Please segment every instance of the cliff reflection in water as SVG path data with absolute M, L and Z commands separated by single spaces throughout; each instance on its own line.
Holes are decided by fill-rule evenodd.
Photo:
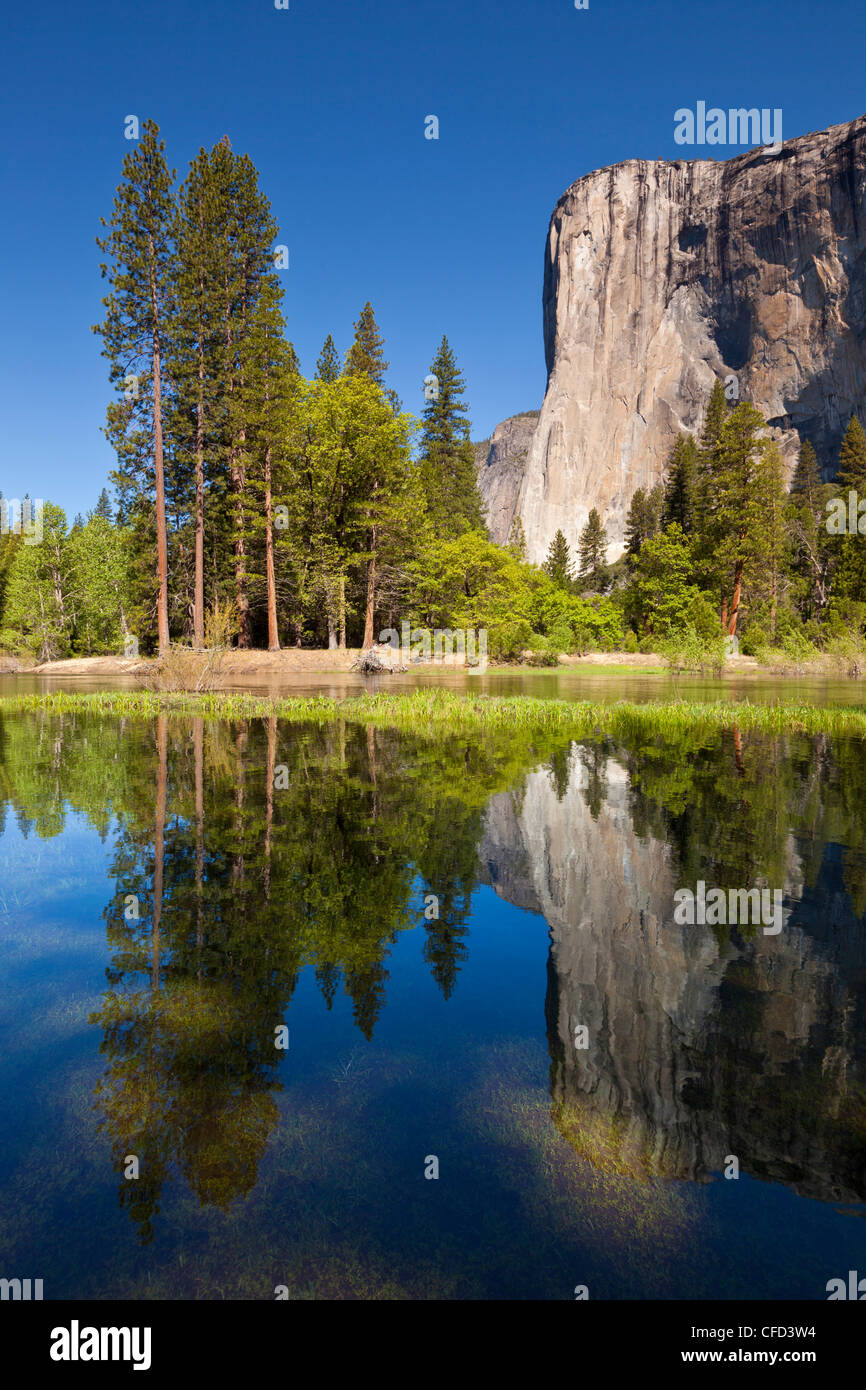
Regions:
M 359 1034 L 372 1039 L 388 999 L 390 954 L 402 931 L 423 932 L 425 964 L 446 1000 L 456 993 L 471 944 L 472 893 L 485 881 L 504 899 L 544 915 L 551 934 L 546 1002 L 553 1121 L 581 1155 L 626 1175 L 706 1179 L 736 1154 L 744 1171 L 825 1201 L 852 1203 L 866 1199 L 866 962 L 863 750 L 853 742 L 699 732 L 679 740 L 567 743 L 554 736 L 484 735 L 439 742 L 339 723 L 322 729 L 162 718 L 152 723 L 41 716 L 7 718 L 0 726 L 4 800 L 26 832 L 57 836 L 71 810 L 82 812 L 110 843 L 114 892 L 104 911 L 109 954 L 105 993 L 90 1022 L 101 1030 L 104 1071 L 94 1098 L 99 1124 L 110 1140 L 120 1199 L 146 1243 L 151 1241 L 167 1175 L 176 1168 L 202 1205 L 226 1209 L 252 1189 L 278 1119 L 283 1053 L 274 1044 L 303 970 L 313 972 L 328 1009 L 340 990 L 349 996 Z M 674 925 L 673 893 L 698 882 L 745 888 L 759 881 L 785 888 L 783 932 Z M 138 1182 L 123 1177 L 130 1153 L 141 1162 Z M 590 1047 L 575 1049 L 574 1028 L 588 1027 Z
M 552 934 L 546 1007 L 554 1119 L 564 1136 L 588 1159 L 640 1175 L 705 1180 L 724 1169 L 729 1155 L 737 1156 L 742 1171 L 825 1201 L 859 1202 L 866 1198 L 866 865 L 862 842 L 863 762 L 859 746 L 719 736 L 678 747 L 576 746 L 557 755 L 550 769 L 530 772 L 519 795 L 496 796 L 490 806 L 482 854 L 491 882 L 502 895 L 544 915 Z M 698 880 L 724 887 L 748 887 L 761 879 L 784 888 L 785 924 L 779 936 L 759 929 L 675 925 L 673 892 Z M 575 1047 L 577 1025 L 588 1028 L 589 1047 Z

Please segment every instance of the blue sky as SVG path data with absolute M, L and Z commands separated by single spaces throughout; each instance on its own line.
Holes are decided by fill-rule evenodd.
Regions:
M 277 11 L 272 0 L 164 0 L 76 4 L 51 0 L 6 10 L 2 85 L 4 214 L 0 222 L 5 330 L 0 339 L 3 443 L 0 487 L 6 496 L 50 497 L 72 514 L 92 508 L 114 460 L 101 431 L 110 388 L 98 338 L 88 330 L 102 315 L 96 234 L 111 205 L 128 145 L 122 134 L 126 114 L 156 119 L 181 179 L 193 154 L 225 134 L 256 163 L 291 255 L 285 278 L 288 331 L 309 374 L 328 331 L 344 352 L 361 305 L 370 298 L 387 341 L 391 381 L 409 410 L 423 408 L 423 379 L 440 336 L 446 332 L 466 374 L 474 437 L 483 437 L 506 415 L 540 406 L 545 383 L 541 312 L 543 253 L 548 220 L 559 195 L 584 172 L 624 159 L 689 156 L 673 139 L 675 109 L 707 105 L 783 108 L 785 139 L 853 118 L 866 110 L 864 0 L 695 2 L 592 0 L 582 12 L 569 0 L 296 0 Z M 439 116 L 440 140 L 424 140 L 424 119 Z M 739 152 L 719 146 L 717 158 Z

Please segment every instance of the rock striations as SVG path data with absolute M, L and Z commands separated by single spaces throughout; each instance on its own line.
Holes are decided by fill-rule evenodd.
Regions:
M 608 530 L 612 558 L 621 551 L 627 510 L 633 491 L 659 481 L 678 430 L 698 431 L 714 376 L 736 376 L 740 395 L 763 412 L 790 463 L 802 437 L 812 440 L 826 474 L 832 477 L 842 435 L 852 412 L 866 413 L 866 117 L 788 142 L 775 154 L 757 148 L 724 162 L 632 160 L 591 173 L 574 183 L 555 207 L 547 240 L 543 300 L 548 387 L 518 481 L 516 452 L 508 448 L 479 468 L 494 540 L 504 541 L 515 509 L 523 520 L 529 558 L 539 562 L 559 527 L 573 546 L 592 506 L 599 508 Z

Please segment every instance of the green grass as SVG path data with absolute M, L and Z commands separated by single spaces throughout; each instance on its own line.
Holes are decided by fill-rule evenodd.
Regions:
M 772 733 L 841 734 L 866 737 L 866 707 L 826 708 L 794 703 L 758 704 L 725 701 L 609 702 L 464 695 L 438 689 L 421 689 L 405 694 L 366 694 L 341 700 L 325 697 L 296 697 L 274 698 L 223 692 L 202 695 L 120 691 L 90 693 L 57 692 L 0 698 L 0 714 L 37 711 L 60 714 L 91 713 L 151 719 L 160 714 L 228 719 L 256 719 L 274 716 L 285 722 L 323 725 L 339 720 L 437 736 L 448 733 L 516 731 L 558 732 L 576 737 L 604 733 L 615 734 L 673 735 L 698 727 Z

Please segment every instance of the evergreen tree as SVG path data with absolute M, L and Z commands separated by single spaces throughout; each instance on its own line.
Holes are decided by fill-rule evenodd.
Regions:
M 716 378 L 711 391 L 700 442 L 700 452 L 703 457 L 711 460 L 730 412 L 723 383 L 720 378 Z
M 776 640 L 778 610 L 785 599 L 789 580 L 791 557 L 791 545 L 788 528 L 789 513 L 785 480 L 785 465 L 777 444 L 771 440 L 763 440 L 756 456 L 754 482 L 749 499 L 748 513 L 749 551 L 750 568 L 746 572 L 748 581 L 747 592 L 751 606 L 766 602 L 769 612 L 770 636 Z
M 609 577 L 606 564 L 607 534 L 597 510 L 593 507 L 579 538 L 580 578 L 586 581 L 587 586 L 601 591 L 606 585 Z
M 694 529 L 695 517 L 695 495 L 698 460 L 698 447 L 691 434 L 679 434 L 669 458 L 666 474 L 664 501 L 661 526 L 664 530 L 675 521 L 686 535 L 691 535 Z
M 860 530 L 861 525 L 866 526 L 866 516 L 857 509 L 866 498 L 866 435 L 858 418 L 855 414 L 849 422 L 842 444 L 836 481 L 832 490 L 834 497 L 842 502 L 844 511 L 848 514 L 848 525 L 841 537 L 831 536 L 831 549 L 837 558 L 832 578 L 833 596 L 859 603 L 866 603 L 866 538 Z M 855 513 L 857 517 L 857 530 L 850 531 L 849 497 L 852 491 L 855 495 Z
M 107 489 L 103 487 L 100 494 L 92 515 L 100 518 L 106 521 L 110 524 L 113 523 L 113 513 L 110 498 Z
M 829 568 L 832 551 L 825 523 L 825 502 L 833 487 L 823 483 L 814 447 L 807 439 L 801 445 L 798 461 L 791 484 L 788 521 L 792 546 L 792 566 L 796 591 L 795 596 L 801 615 L 807 619 L 820 614 L 827 602 Z
M 444 539 L 469 530 L 477 530 L 485 534 L 482 500 L 478 488 L 474 449 L 470 441 L 470 425 L 463 396 L 465 382 L 447 338 L 444 336 L 431 366 L 431 374 L 436 378 L 437 390 L 425 406 L 419 452 L 419 468 L 427 512 L 436 536 Z
M 316 379 L 326 383 L 334 382 L 340 374 L 340 360 L 332 336 L 328 333 L 316 364 Z
M 176 386 L 176 407 L 173 424 L 179 468 L 175 491 L 180 509 L 192 517 L 192 593 L 187 595 L 185 606 L 191 607 L 193 647 L 200 650 L 204 643 L 205 506 L 207 490 L 215 489 L 219 497 L 226 492 L 227 444 L 227 406 L 231 375 L 231 347 L 225 332 L 227 287 L 232 283 L 234 271 L 231 260 L 232 204 L 234 189 L 234 158 L 225 137 L 210 153 L 202 149 L 193 161 L 178 198 L 175 229 L 179 265 L 173 284 L 174 352 L 169 366 Z M 215 530 L 217 517 L 210 518 Z
M 853 415 L 846 430 L 842 443 L 836 482 L 837 492 L 847 493 L 850 489 L 856 491 L 861 500 L 866 496 L 866 434 L 858 417 Z
M 659 532 L 664 501 L 664 493 L 662 484 L 658 484 L 648 492 L 642 488 L 637 489 L 632 498 L 626 521 L 626 552 L 629 564 L 633 564 L 643 544 Z
M 542 567 L 544 571 L 559 588 L 568 589 L 571 581 L 571 561 L 570 548 L 562 531 L 558 529 L 550 544 L 547 556 Z
M 176 267 L 173 240 L 173 173 L 167 167 L 157 124 L 147 120 L 135 148 L 126 156 L 110 222 L 101 221 L 108 233 L 96 243 L 109 259 L 100 268 L 112 288 L 104 301 L 106 320 L 94 329 L 103 337 L 103 353 L 111 363 L 110 380 L 124 390 L 123 399 L 109 407 L 107 433 L 118 453 L 119 470 L 125 484 L 134 483 L 142 503 L 153 499 L 157 564 L 156 606 L 159 651 L 163 654 L 169 646 L 167 525 L 165 494 L 163 360 L 167 345 L 169 283 Z
M 706 527 L 702 539 L 710 554 L 721 585 L 723 622 L 731 635 L 736 635 L 744 577 L 751 578 L 751 571 L 762 562 L 762 546 L 766 544 L 766 521 L 762 509 L 783 485 L 775 470 L 762 466 L 770 442 L 758 436 L 766 422 L 749 402 L 742 402 L 730 412 L 721 429 L 711 454 L 707 475 L 712 481 L 713 493 L 712 506 L 705 509 Z
M 524 527 L 520 516 L 516 514 L 513 519 L 510 527 L 507 545 L 518 560 L 524 562 L 526 558 L 526 544 Z
M 354 340 L 347 354 L 345 368 L 347 374 L 365 376 L 377 385 L 384 388 L 384 378 L 389 366 L 388 362 L 384 360 L 384 339 L 378 328 L 372 306 L 368 300 L 354 325 L 355 335 Z
M 810 441 L 803 440 L 799 451 L 798 460 L 791 482 L 790 491 L 791 495 L 804 501 L 809 507 L 814 507 L 817 502 L 819 491 L 822 485 L 822 479 L 815 450 Z
M 254 583 L 263 570 L 264 605 L 266 614 L 268 650 L 279 650 L 274 534 L 274 479 L 284 481 L 287 458 L 286 421 L 297 406 L 300 382 L 297 357 L 292 346 L 285 341 L 283 318 L 280 305 L 282 292 L 269 277 L 262 285 L 250 328 L 250 339 L 244 388 L 245 398 L 247 485 L 258 504 L 250 508 L 250 539 L 256 558 L 264 551 L 262 567 L 253 562 Z
M 247 514 L 247 462 L 250 407 L 263 357 L 268 355 L 262 334 L 273 342 L 273 317 L 278 316 L 282 291 L 270 248 L 279 231 L 267 199 L 259 190 L 257 170 L 248 156 L 233 157 L 233 205 L 231 211 L 232 272 L 226 295 L 226 343 L 230 356 L 228 390 L 228 479 L 232 505 L 233 565 L 238 644 L 242 648 L 250 647 L 252 638 L 248 578 L 247 542 L 250 519 Z

